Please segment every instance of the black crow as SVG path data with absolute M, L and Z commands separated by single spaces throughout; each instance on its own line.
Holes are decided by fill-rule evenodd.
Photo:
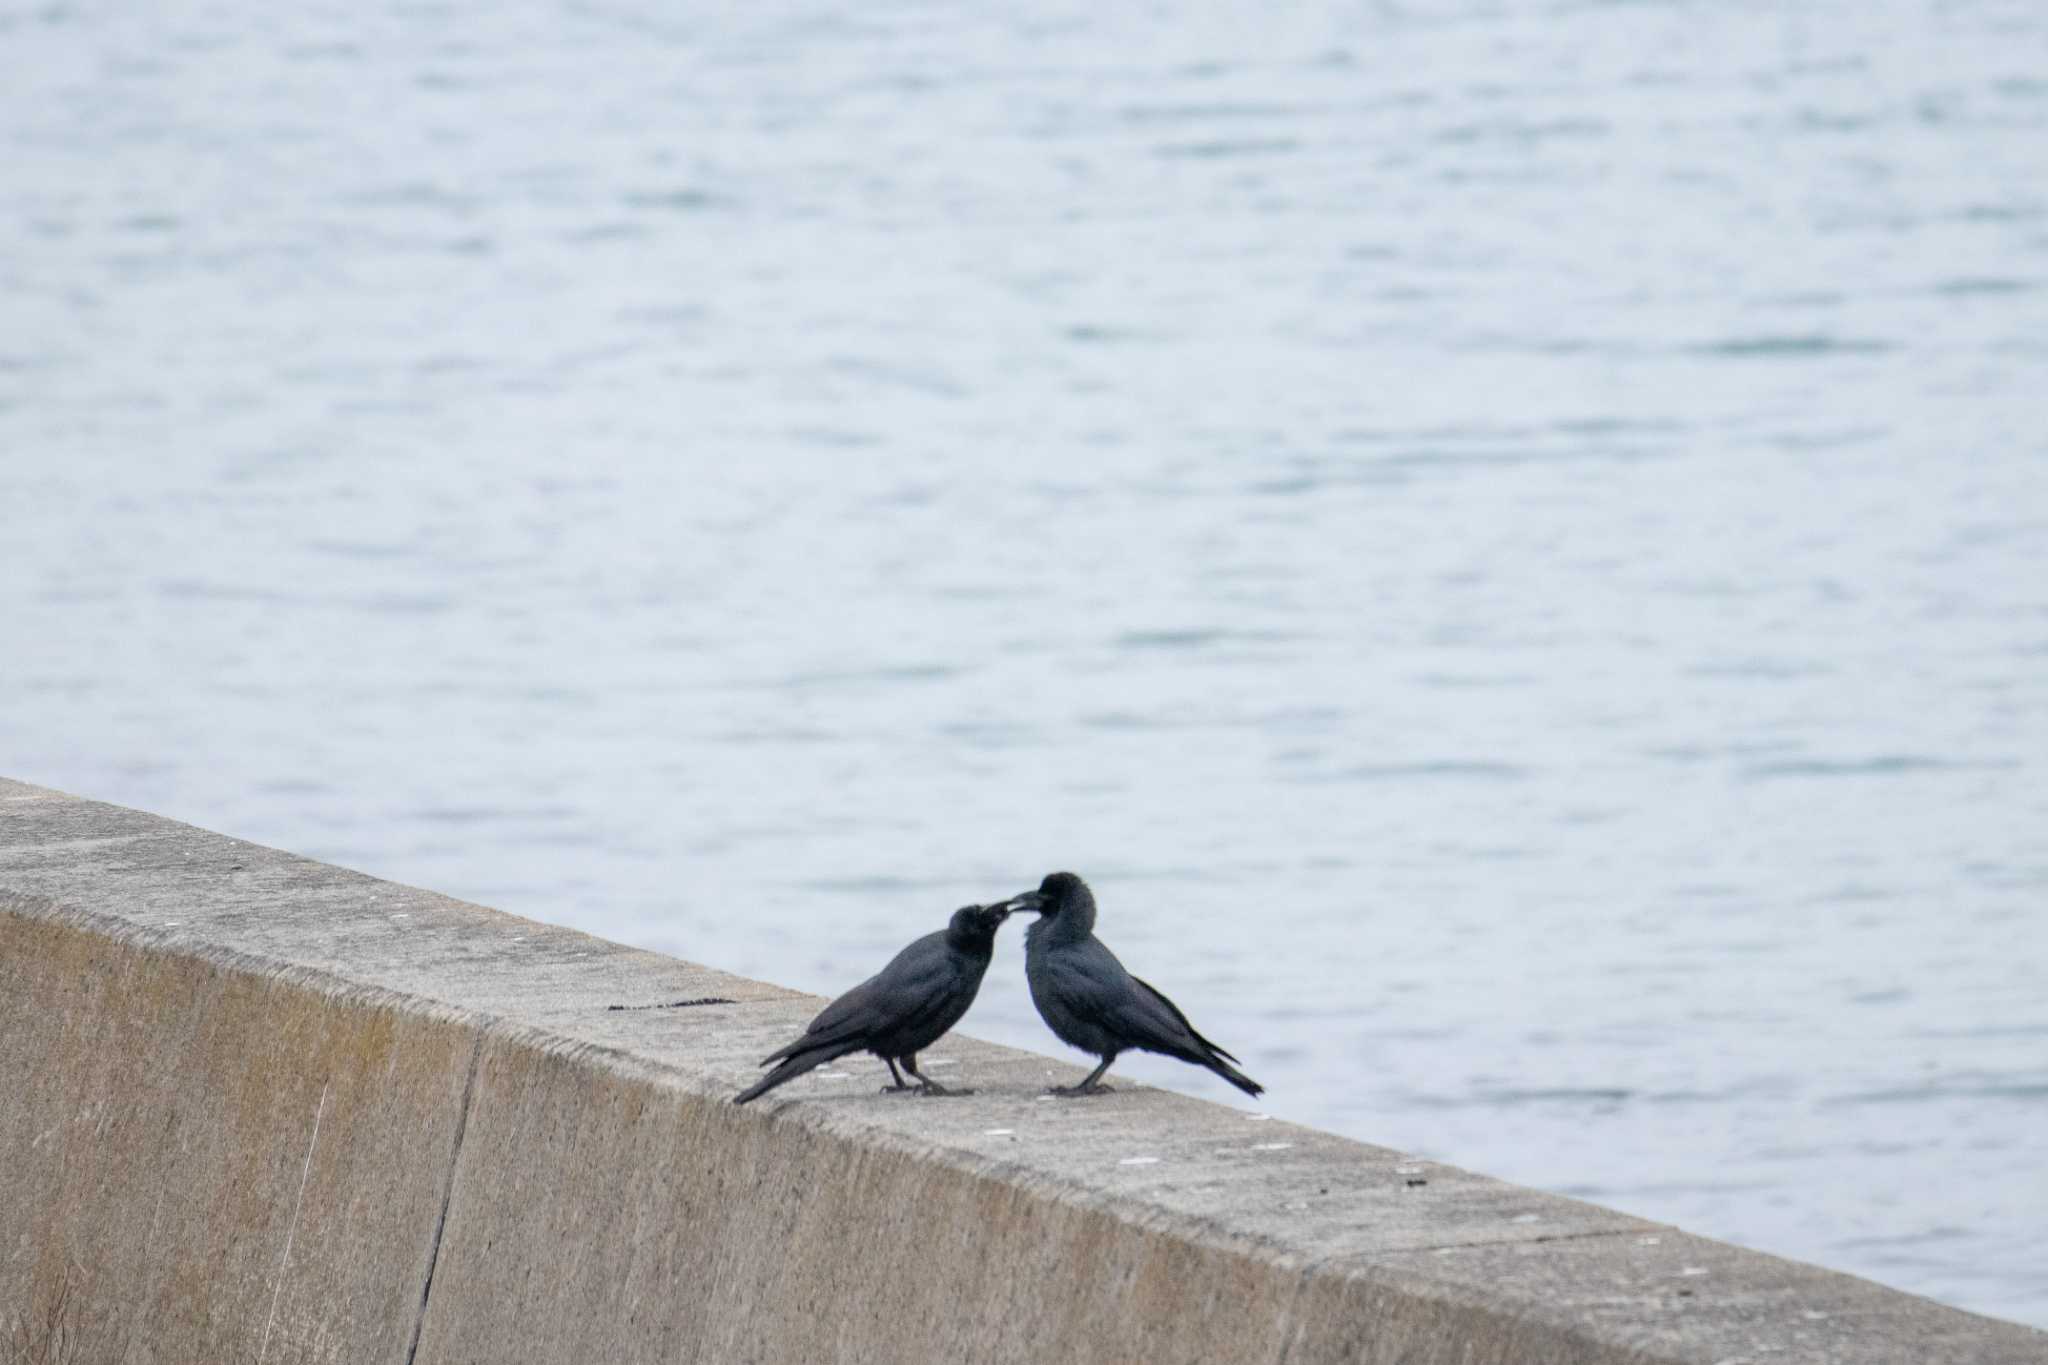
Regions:
M 962 1018 L 973 1002 L 990 961 L 996 930 L 1011 913 L 1010 905 L 966 906 L 955 912 L 948 927 L 915 940 L 895 956 L 878 974 L 848 991 L 822 1010 L 799 1038 L 762 1061 L 762 1066 L 780 1062 L 767 1076 L 734 1098 L 741 1105 L 812 1069 L 857 1051 L 870 1051 L 887 1062 L 896 1091 L 912 1089 L 896 1070 L 899 1061 L 925 1095 L 968 1094 L 942 1087 L 918 1073 L 915 1054 L 941 1037 Z
M 1090 888 L 1075 873 L 1059 872 L 1046 876 L 1038 890 L 1017 896 L 1007 903 L 1012 910 L 1035 911 L 1041 916 L 1026 933 L 1026 972 L 1034 1004 L 1054 1034 L 1070 1045 L 1101 1058 L 1100 1066 L 1076 1087 L 1054 1087 L 1051 1093 L 1070 1096 L 1095 1094 L 1108 1090 L 1099 1080 L 1123 1050 L 1138 1049 L 1171 1056 L 1206 1068 L 1254 1097 L 1264 1088 L 1231 1065 L 1238 1059 L 1198 1033 L 1179 1009 L 1157 989 L 1129 974 L 1112 952 L 1092 934 L 1097 909 Z

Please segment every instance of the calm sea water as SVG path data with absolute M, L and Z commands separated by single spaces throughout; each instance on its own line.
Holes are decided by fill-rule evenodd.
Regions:
M 836 992 L 961 903 L 1019 891 L 1059 866 L 1095 881 L 1105 938 L 1270 1085 L 1272 1112 L 2048 1325 L 2048 10 L 2027 2 L 1399 4 L 1306 8 L 848 5 L 63 3 L 0 5 L 0 770 L 797 986 Z M 1049 1051 L 1008 934 L 969 1031 Z M 1232 1102 L 1202 1073 L 1136 1061 L 1118 1070 Z

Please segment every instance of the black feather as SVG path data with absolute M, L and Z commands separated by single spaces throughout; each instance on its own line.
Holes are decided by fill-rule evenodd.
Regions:
M 763 1059 L 762 1066 L 779 1063 L 769 1074 L 736 1096 L 733 1103 L 744 1104 L 802 1074 L 854 1052 L 868 1051 L 893 1063 L 901 1062 L 916 1077 L 915 1054 L 948 1032 L 972 1005 L 992 955 L 995 931 L 1010 913 L 1006 905 L 965 907 L 955 913 L 948 928 L 919 938 L 902 950 L 878 973 L 833 1001 L 812 1020 L 803 1035 Z M 925 1080 L 923 1089 L 937 1093 L 942 1089 Z
M 1115 1056 L 1128 1049 L 1151 1051 L 1202 1066 L 1251 1096 L 1262 1094 L 1263 1087 L 1232 1065 L 1239 1059 L 1199 1033 L 1175 1004 L 1155 987 L 1131 975 L 1092 931 L 1097 912 L 1091 891 L 1081 879 L 1070 873 L 1054 873 L 1042 882 L 1039 892 L 1018 898 L 1039 911 L 1041 918 L 1026 931 L 1026 972 L 1034 1003 L 1051 1030 L 1066 1043 L 1101 1059 L 1101 1065 L 1074 1093 L 1092 1093 Z

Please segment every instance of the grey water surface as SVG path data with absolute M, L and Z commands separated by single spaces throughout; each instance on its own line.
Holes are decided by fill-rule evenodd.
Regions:
M 799 987 L 836 992 L 957 907 L 1075 868 L 1097 885 L 1103 937 L 1268 1084 L 1271 1112 L 2048 1326 L 2048 8 L 1967 0 L 1227 6 L 539 3 L 38 2 L 0 9 L 0 770 Z M 969 1031 L 1046 1051 L 1008 930 Z M 1235 1092 L 1191 1068 L 1135 1060 L 1118 1072 L 1235 1103 Z

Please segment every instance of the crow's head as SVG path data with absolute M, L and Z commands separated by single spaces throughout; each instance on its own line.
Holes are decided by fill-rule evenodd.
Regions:
M 1006 903 L 1010 909 L 1022 912 L 1036 912 L 1048 920 L 1072 920 L 1083 935 L 1092 927 L 1095 909 L 1094 899 L 1088 885 L 1076 874 L 1062 871 L 1046 875 L 1037 890 L 1020 894 Z
M 989 905 L 967 905 L 955 911 L 949 924 L 948 938 L 956 946 L 966 949 L 990 950 L 997 930 L 1012 912 L 1012 905 L 1007 901 Z

